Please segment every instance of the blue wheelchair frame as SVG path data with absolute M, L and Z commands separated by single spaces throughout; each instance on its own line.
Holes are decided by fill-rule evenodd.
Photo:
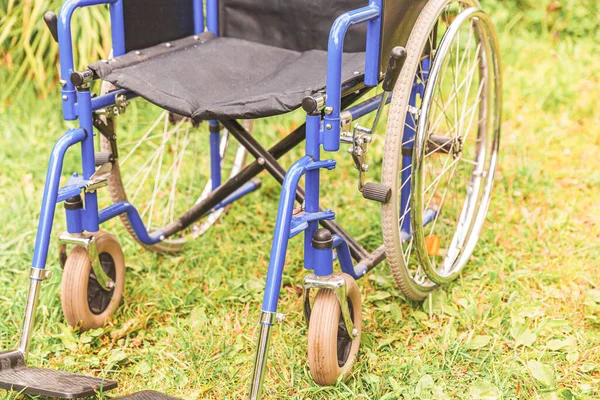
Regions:
M 346 33 L 352 25 L 367 24 L 366 51 L 364 87 L 376 87 L 380 82 L 379 69 L 382 14 L 382 0 L 371 0 L 368 6 L 341 14 L 334 23 L 329 36 L 325 115 L 322 119 L 320 111 L 306 115 L 306 155 L 294 163 L 287 172 L 283 181 L 262 306 L 261 329 L 267 331 L 259 347 L 262 359 L 258 356 L 254 379 L 260 392 L 268 342 L 268 330 L 274 323 L 272 316 L 276 313 L 289 239 L 304 231 L 304 267 L 320 277 L 333 275 L 334 249 L 342 271 L 358 280 L 385 257 L 383 250 L 379 249 L 379 259 L 371 265 L 363 263 L 354 264 L 347 238 L 333 234 L 333 249 L 314 249 L 311 241 L 321 222 L 334 220 L 335 212 L 320 208 L 320 169 L 334 169 L 337 162 L 321 158 L 321 147 L 330 153 L 340 149 L 340 119 L 342 100 L 342 84 L 341 77 L 343 46 Z M 57 142 L 51 154 L 44 193 L 33 259 L 30 293 L 35 292 L 34 307 L 39 289 L 37 285 L 44 275 L 56 205 L 84 191 L 85 208 L 66 211 L 68 233 L 98 232 L 100 223 L 126 213 L 139 240 L 146 245 L 158 243 L 169 235 L 162 231 L 148 232 L 136 208 L 128 202 L 119 202 L 99 211 L 96 191 L 88 189 L 96 172 L 93 113 L 103 108 L 115 105 L 118 97 L 132 99 L 137 96 L 129 91 L 120 89 L 98 97 L 92 98 L 89 90 L 78 90 L 69 78 L 74 71 L 71 20 L 77 8 L 108 4 L 110 8 L 113 53 L 115 57 L 125 54 L 123 0 L 68 0 L 62 7 L 58 21 L 58 33 L 60 54 L 63 113 L 64 120 L 79 120 L 79 127 L 68 131 Z M 81 143 L 82 175 L 74 174 L 64 188 L 59 186 L 65 153 L 73 146 Z M 210 121 L 211 176 L 213 190 L 221 186 L 218 121 Z M 403 159 L 401 202 L 401 211 L 409 208 L 412 157 L 406 154 Z M 218 36 L 218 0 L 206 0 L 206 29 Z M 347 109 L 355 120 L 376 110 L 381 102 L 379 95 L 369 100 Z M 194 25 L 197 35 L 205 30 L 203 0 L 194 0 Z M 255 189 L 255 183 L 248 182 L 218 204 L 215 208 L 223 207 Z M 304 209 L 301 213 L 293 215 L 299 181 L 305 175 L 306 191 Z M 26 354 L 33 320 L 26 317 L 20 349 Z M 414 123 L 407 118 L 403 141 L 410 146 L 414 138 Z M 423 94 L 423 85 L 415 83 L 410 104 L 415 105 L 417 96 Z M 400 227 L 409 238 L 411 231 L 409 214 Z M 424 60 L 424 70 L 428 70 L 428 60 Z
M 306 156 L 294 164 L 287 173 L 283 186 L 276 226 L 263 308 L 264 311 L 275 312 L 288 239 L 305 230 L 305 265 L 307 269 L 315 269 L 319 275 L 330 275 L 333 271 L 332 266 L 313 268 L 315 255 L 310 242 L 320 220 L 334 219 L 333 211 L 319 211 L 319 168 L 335 168 L 335 161 L 320 161 L 320 147 L 327 151 L 337 151 L 340 147 L 341 77 L 343 45 L 346 31 L 355 24 L 368 23 L 364 85 L 371 87 L 379 84 L 379 55 L 382 0 L 373 0 L 368 6 L 342 14 L 333 24 L 329 40 L 326 103 L 329 113 L 322 122 L 320 116 L 308 115 L 306 121 Z M 75 72 L 71 31 L 71 22 L 74 12 L 79 8 L 106 4 L 110 6 L 113 51 L 115 57 L 125 54 L 125 44 L 122 0 L 68 0 L 63 6 L 59 15 L 58 30 L 64 120 L 80 120 L 80 127 L 68 131 L 56 144 L 51 155 L 44 193 L 32 266 L 37 269 L 45 269 L 56 204 L 81 193 L 91 181 L 96 170 L 94 147 L 93 112 L 116 104 L 116 97 L 125 96 L 128 100 L 137 97 L 134 93 L 121 89 L 92 99 L 89 91 L 77 91 L 69 77 Z M 166 237 L 163 231 L 148 232 L 135 207 L 127 202 L 119 202 L 99 211 L 96 191 L 86 191 L 85 195 L 85 208 L 78 210 L 66 210 L 68 233 L 97 232 L 100 224 L 122 214 L 127 214 L 134 230 L 141 242 L 147 245 L 158 243 Z M 63 159 L 67 149 L 81 142 L 82 175 L 73 174 L 66 186 L 59 188 Z M 347 244 L 342 237 L 336 236 L 336 244 L 343 271 L 358 279 L 366 273 L 365 268 L 355 271 Z M 219 131 L 211 133 L 211 174 L 213 190 L 220 186 L 220 156 L 218 152 Z M 306 173 L 306 198 L 305 213 L 291 218 L 298 181 Z M 218 35 L 218 11 L 217 0 L 206 0 L 206 28 L 214 34 Z M 196 34 L 204 31 L 202 0 L 194 0 Z M 375 110 L 379 104 L 375 101 L 366 106 L 350 109 L 355 120 Z M 231 196 L 216 207 L 224 207 L 254 188 L 249 185 Z M 218 122 L 210 121 L 211 126 Z

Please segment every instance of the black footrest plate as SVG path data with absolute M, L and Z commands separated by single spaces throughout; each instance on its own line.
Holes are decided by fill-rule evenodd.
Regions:
M 22 354 L 15 352 L 0 353 L 0 388 L 19 392 L 23 393 L 70 399 L 85 397 L 95 395 L 97 391 L 106 391 L 117 387 L 117 382 L 78 374 L 55 370 L 30 367 L 25 366 Z
M 139 392 L 126 396 L 113 399 L 114 400 L 180 400 L 180 399 L 173 397 L 155 391 L 148 390 Z

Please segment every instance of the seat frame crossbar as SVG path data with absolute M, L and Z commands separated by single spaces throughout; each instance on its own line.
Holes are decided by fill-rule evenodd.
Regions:
M 281 184 L 285 178 L 286 170 L 277 160 L 304 141 L 306 136 L 306 127 L 304 123 L 268 150 L 263 147 L 240 123 L 234 120 L 219 121 L 256 160 L 246 167 L 235 176 L 208 195 L 204 200 L 196 204 L 185 213 L 164 228 L 163 232 L 166 238 L 187 228 L 206 215 L 222 201 L 260 173 L 265 170 Z M 372 259 L 371 255 L 343 228 L 334 220 L 321 220 L 320 224 L 332 232 L 341 236 L 347 241 L 352 256 L 355 260 Z M 353 92 L 346 90 L 350 93 L 343 98 L 343 107 L 347 107 L 368 92 L 371 88 L 361 87 Z M 301 205 L 304 201 L 305 192 L 303 187 L 298 186 L 296 193 L 296 199 Z

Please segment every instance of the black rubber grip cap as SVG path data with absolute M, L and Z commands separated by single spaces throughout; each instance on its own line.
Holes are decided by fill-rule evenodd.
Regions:
M 316 249 L 320 249 L 320 250 L 333 248 L 333 240 L 331 232 L 327 229 L 323 228 L 319 228 L 314 234 L 312 240 L 312 247 Z
M 64 208 L 68 210 L 75 210 L 83 208 L 83 202 L 81 196 L 82 195 L 76 195 L 64 201 Z
M 49 11 L 44 14 L 44 15 L 43 19 L 49 30 L 53 38 L 57 43 L 58 41 L 58 25 L 57 27 L 58 20 L 56 14 L 53 12 Z
M 307 96 L 305 97 L 304 97 L 301 104 L 303 109 L 309 114 L 311 114 L 318 110 L 318 104 L 316 100 L 316 99 L 311 96 Z
M 389 61 L 384 78 L 382 88 L 384 90 L 389 92 L 392 91 L 397 81 L 407 56 L 407 52 L 405 48 L 400 46 L 396 46 L 391 50 Z
M 97 77 L 93 71 L 89 69 L 87 69 L 87 70 L 79 72 L 73 72 L 70 77 L 71 81 L 74 85 L 78 87 L 93 80 L 97 78 Z
M 85 81 L 85 79 L 82 73 L 80 72 L 73 72 L 70 77 L 72 83 L 76 86 L 81 86 Z
M 369 200 L 376 201 L 383 204 L 388 203 L 391 197 L 392 193 L 392 189 L 389 187 L 381 184 L 371 183 L 366 183 L 363 188 L 362 193 L 364 198 Z

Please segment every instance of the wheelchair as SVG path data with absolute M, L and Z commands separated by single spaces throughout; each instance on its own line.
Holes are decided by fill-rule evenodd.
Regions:
M 440 286 L 458 277 L 476 245 L 489 205 L 498 158 L 501 112 L 501 70 L 497 39 L 492 22 L 476 0 L 332 0 L 325 6 L 310 0 L 206 0 L 66 0 L 58 16 L 49 11 L 44 18 L 59 46 L 63 118 L 80 124 L 60 137 L 51 153 L 34 252 L 25 314 L 18 349 L 0 353 L 0 388 L 62 398 L 79 398 L 115 388 L 115 381 L 27 366 L 26 360 L 41 284 L 50 275 L 46 267 L 56 206 L 64 204 L 67 231 L 58 236 L 63 271 L 61 300 L 66 322 L 83 330 L 101 327 L 119 306 L 125 285 L 125 258 L 117 239 L 99 226 L 118 216 L 129 234 L 141 245 L 154 252 L 176 253 L 188 242 L 207 233 L 235 202 L 261 188 L 257 175 L 265 170 L 282 185 L 260 318 L 256 356 L 249 398 L 260 399 L 272 328 L 284 318 L 277 309 L 288 242 L 303 233 L 305 270 L 303 310 L 308 326 L 308 363 L 315 383 L 328 386 L 349 375 L 358 353 L 362 328 L 362 306 L 357 281 L 386 259 L 399 289 L 410 300 L 421 301 Z M 366 201 L 381 203 L 383 242 L 370 253 L 336 221 L 336 214 L 320 201 L 321 185 L 337 162 L 325 156 L 340 149 L 345 144 L 356 170 L 357 187 Z M 76 72 L 70 23 L 77 8 L 109 5 L 112 35 L 112 55 Z M 306 122 L 269 149 L 259 145 L 251 120 L 284 114 L 302 108 L 306 114 Z M 64 156 L 73 146 L 81 150 L 81 168 L 61 187 Z M 387 114 L 383 160 L 368 161 L 368 148 Z M 286 170 L 277 160 L 304 142 L 305 154 Z M 124 399 L 172 398 L 155 392 L 143 391 Z M 97 193 L 107 190 L 113 204 L 100 209 Z M 381 163 L 381 178 L 369 176 L 369 162 Z M 136 98 L 144 112 L 125 112 Z M 374 116 L 371 124 L 357 122 L 368 115 Z

